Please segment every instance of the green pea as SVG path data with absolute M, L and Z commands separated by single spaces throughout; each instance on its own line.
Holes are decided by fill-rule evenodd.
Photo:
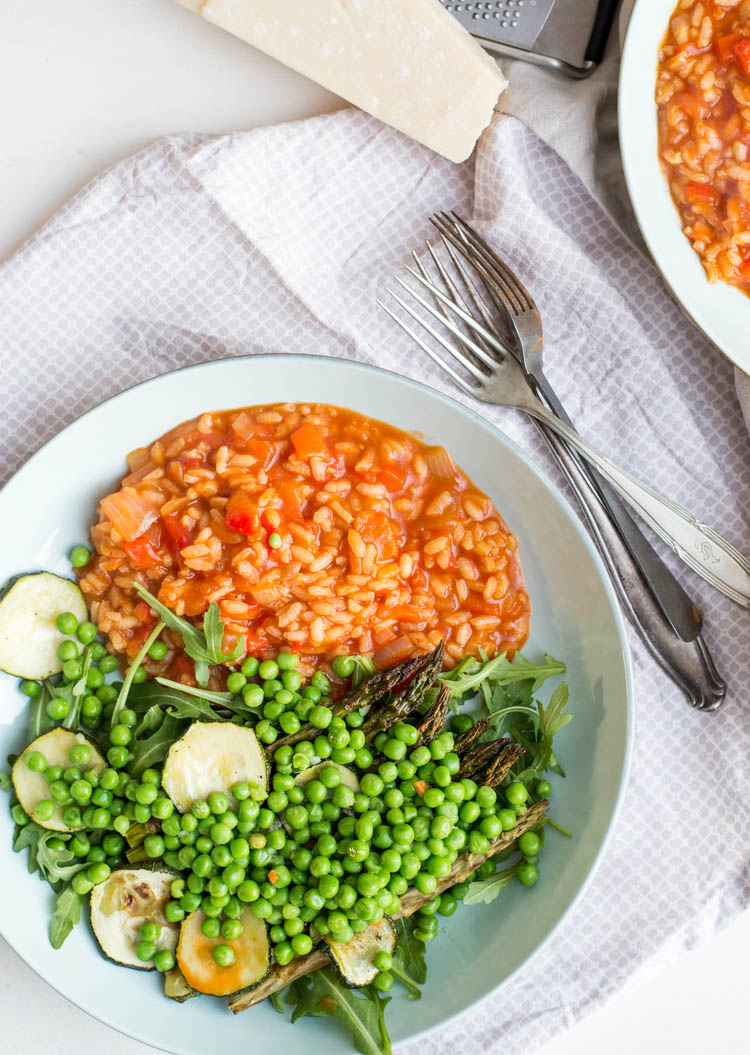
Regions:
M 312 949 L 312 940 L 308 934 L 300 933 L 291 938 L 291 945 L 296 955 L 301 956 L 307 956 Z
M 529 857 L 533 857 L 537 855 L 541 847 L 541 841 L 537 833 L 529 831 L 522 834 L 518 842 L 519 849 L 524 856 Z
M 76 545 L 71 549 L 69 556 L 72 566 L 78 568 L 85 567 L 91 559 L 91 554 L 87 547 L 80 545 Z
M 61 661 L 65 662 L 77 659 L 79 655 L 79 649 L 75 642 L 71 640 L 65 640 L 58 646 L 57 653 L 58 657 Z
M 470 853 L 485 854 L 489 849 L 489 841 L 487 837 L 479 831 L 474 830 L 470 832 L 468 841 Z
M 160 640 L 155 640 L 149 649 L 148 654 L 151 659 L 157 662 L 161 661 L 167 656 L 168 648 L 165 642 Z
M 224 814 L 229 808 L 230 804 L 227 795 L 222 792 L 214 791 L 209 794 L 208 799 L 208 804 L 212 813 L 217 814 Z
M 511 805 L 521 805 L 526 802 L 528 795 L 528 790 L 522 782 L 514 781 L 505 789 L 505 795 L 507 802 Z
M 478 788 L 476 796 L 476 801 L 481 809 L 491 809 L 495 806 L 497 798 L 496 792 L 493 787 L 486 786 L 482 786 Z
M 40 773 L 45 771 L 47 768 L 47 762 L 45 757 L 40 751 L 31 751 L 26 758 L 26 765 L 29 770 Z
M 74 613 L 70 612 L 61 612 L 56 619 L 56 627 L 61 634 L 68 635 L 74 634 L 78 626 L 78 621 Z
M 247 677 L 252 677 L 257 674 L 259 665 L 258 659 L 252 656 L 247 656 L 241 665 L 240 669 L 241 673 Z
M 175 958 L 172 952 L 168 949 L 161 949 L 156 952 L 152 959 L 153 964 L 159 972 L 164 973 L 172 970 L 175 965 Z
M 34 816 L 39 823 L 44 823 L 50 820 L 54 814 L 55 810 L 55 806 L 54 802 L 48 799 L 44 799 L 37 802 L 34 808 Z
M 260 892 L 258 884 L 251 879 L 246 879 L 237 887 L 237 896 L 242 902 L 249 903 L 257 901 L 260 896 Z
M 100 670 L 105 674 L 113 673 L 118 667 L 118 661 L 116 657 L 108 654 L 108 655 L 102 657 L 98 665 Z M 113 686 L 109 686 L 108 689 L 113 689 Z
M 91 864 L 86 871 L 86 877 L 93 886 L 105 881 L 109 877 L 111 870 L 108 864 L 102 861 Z
M 178 901 L 168 901 L 165 906 L 164 910 L 165 918 L 169 923 L 177 923 L 183 921 L 185 914 L 185 910 Z
M 85 645 L 92 643 L 96 636 L 97 636 L 98 630 L 95 624 L 89 621 L 85 621 L 80 623 L 76 630 L 76 636 L 79 642 Z
M 82 871 L 75 874 L 71 880 L 71 886 L 74 891 L 81 896 L 85 896 L 87 894 L 93 889 L 93 885 L 88 879 L 84 871 Z
M 317 705 L 311 710 L 309 718 L 310 723 L 317 728 L 321 729 L 325 729 L 329 727 L 334 713 L 328 707 L 321 705 Z
M 279 667 L 277 663 L 272 660 L 266 660 L 261 662 L 258 668 L 258 675 L 262 680 L 267 681 L 276 679 L 279 673 Z
M 552 791 L 552 786 L 550 782 L 546 780 L 542 780 L 536 783 L 535 791 L 536 795 L 541 798 L 548 797 Z
M 279 724 L 284 733 L 288 735 L 292 735 L 299 731 L 301 723 L 297 715 L 292 711 L 287 711 L 280 715 Z
M 215 962 L 219 966 L 229 966 L 235 961 L 235 951 L 231 946 L 224 944 L 219 944 L 212 950 L 212 956 Z
M 517 877 L 521 884 L 525 886 L 531 886 L 535 884 L 538 878 L 538 870 L 536 865 L 530 862 L 523 862 L 518 866 Z
M 338 677 L 345 678 L 349 678 L 354 672 L 356 664 L 353 658 L 347 655 L 342 655 L 337 657 L 333 660 L 332 667 L 333 671 Z
M 130 758 L 130 752 L 125 746 L 111 746 L 107 753 L 107 759 L 111 766 L 120 769 L 127 765 Z

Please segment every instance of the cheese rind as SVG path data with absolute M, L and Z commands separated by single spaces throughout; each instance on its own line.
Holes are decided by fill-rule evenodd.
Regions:
M 185 6 L 403 132 L 454 161 L 466 160 L 491 118 L 497 99 L 507 82 L 495 63 L 438 0 L 177 0 Z

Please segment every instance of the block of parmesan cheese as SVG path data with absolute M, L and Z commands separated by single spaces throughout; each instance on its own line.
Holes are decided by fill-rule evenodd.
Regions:
M 467 159 L 481 133 L 490 121 L 495 104 L 506 83 L 497 65 L 438 0 L 177 0 L 207 19 L 455 162 Z

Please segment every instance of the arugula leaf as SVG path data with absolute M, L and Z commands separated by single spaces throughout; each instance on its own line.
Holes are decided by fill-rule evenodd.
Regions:
M 187 720 L 177 718 L 162 711 L 162 718 L 157 727 L 152 727 L 159 714 L 152 708 L 146 713 L 151 715 L 148 728 L 144 731 L 150 732 L 148 736 L 135 737 L 130 745 L 132 764 L 130 771 L 133 778 L 138 779 L 146 769 L 151 768 L 164 760 L 171 746 L 182 734 L 189 724 Z
M 54 723 L 48 716 L 46 712 L 46 706 L 50 699 L 50 695 L 49 687 L 47 682 L 43 682 L 41 691 L 38 696 L 31 700 L 28 733 L 28 742 L 30 742 L 51 729 Z
M 344 987 L 331 968 L 323 968 L 299 979 L 290 985 L 285 998 L 287 1003 L 295 1005 L 292 1015 L 292 1022 L 306 1015 L 317 1017 L 330 1016 L 341 1022 L 350 1032 L 357 1051 L 365 1055 L 391 1055 L 391 1045 L 386 1033 L 382 1015 L 384 1004 L 369 990 L 359 991 Z
M 5 791 L 11 791 L 13 786 L 10 773 L 4 771 L 0 771 L 0 790 Z
M 504 888 L 508 886 L 516 876 L 518 868 L 517 864 L 505 869 L 486 879 L 471 882 L 463 899 L 463 904 L 468 905 L 492 902 Z
M 186 653 L 195 661 L 195 673 L 197 682 L 204 688 L 208 683 L 210 665 L 230 664 L 237 660 L 244 650 L 245 642 L 240 637 L 231 653 L 225 654 L 222 650 L 224 627 L 218 604 L 213 602 L 204 617 L 203 631 L 196 627 L 164 605 L 138 582 L 133 582 L 133 586 L 140 597 L 146 601 L 167 627 L 181 635 Z
M 129 698 L 133 709 L 139 712 L 145 707 L 154 705 L 168 710 L 173 716 L 184 717 L 203 717 L 215 721 L 227 720 L 227 715 L 217 713 L 208 705 L 213 704 L 237 715 L 257 717 L 263 707 L 250 708 L 239 697 L 226 692 L 215 692 L 186 685 L 164 678 L 158 677 L 134 687 Z M 203 706 L 199 701 L 207 701 Z M 200 709 L 199 715 L 196 709 Z
M 82 896 L 76 893 L 71 886 L 65 886 L 57 896 L 55 908 L 49 924 L 49 937 L 50 943 L 54 949 L 59 949 L 76 924 L 80 921 L 83 901 Z
M 70 687 L 69 711 L 62 724 L 64 728 L 72 730 L 78 727 L 80 715 L 81 702 L 87 690 L 87 679 L 92 657 L 92 648 L 89 644 L 84 650 L 82 670 L 81 677 Z
M 168 714 L 176 718 L 217 722 L 228 721 L 228 716 L 219 714 L 204 700 L 186 695 L 181 698 L 174 699 L 168 708 Z
M 394 961 L 417 983 L 424 984 L 427 976 L 427 968 L 425 954 L 425 945 L 414 936 L 414 932 L 418 925 L 417 921 L 413 916 L 392 920 L 397 934 L 397 944 L 393 956 Z
M 355 665 L 350 681 L 350 688 L 356 688 L 361 682 L 377 673 L 377 669 L 374 664 L 371 657 L 367 655 L 353 655 L 348 658 L 351 658 Z
M 56 848 L 49 845 L 52 839 L 66 842 L 71 838 L 63 833 L 45 829 L 38 825 L 33 820 L 16 830 L 13 846 L 14 853 L 28 848 L 28 870 L 30 874 L 38 871 L 41 878 L 54 886 L 61 882 L 68 882 L 75 874 L 88 866 L 87 862 L 83 861 L 76 857 L 68 847 Z
M 159 622 L 147 637 L 133 661 L 130 665 L 126 674 L 113 709 L 110 724 L 110 729 L 119 722 L 121 712 L 127 703 L 136 672 L 141 666 L 149 650 L 159 636 L 164 627 L 164 622 Z
M 452 697 L 461 697 L 470 692 L 483 691 L 483 686 L 488 682 L 492 685 L 509 685 L 515 682 L 530 680 L 532 692 L 536 692 L 548 678 L 564 674 L 566 669 L 565 664 L 546 654 L 541 664 L 535 664 L 525 659 L 521 653 L 516 653 L 512 661 L 507 659 L 504 652 L 489 660 L 480 661 L 469 656 L 452 670 L 439 676 L 440 680 L 449 685 Z

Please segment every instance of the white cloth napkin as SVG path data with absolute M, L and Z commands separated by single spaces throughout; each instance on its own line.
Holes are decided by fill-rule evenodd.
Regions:
M 750 551 L 748 438 L 737 406 L 731 366 L 688 325 L 649 262 L 634 249 L 562 158 L 517 120 L 500 116 L 482 140 L 475 161 L 457 168 L 361 113 L 349 110 L 299 123 L 221 137 L 171 136 L 101 175 L 0 269 L 1 349 L 5 383 L 0 398 L 0 443 L 5 477 L 62 426 L 99 401 L 136 381 L 189 363 L 260 351 L 315 353 L 357 358 L 414 376 L 456 396 L 456 392 L 376 307 L 375 296 L 431 230 L 426 219 L 435 209 L 454 208 L 477 222 L 532 288 L 544 315 L 549 376 L 582 431 L 603 448 Z M 670 957 L 723 926 L 750 901 L 750 766 L 750 714 L 744 706 L 750 674 L 750 627 L 745 614 L 680 567 L 680 575 L 706 615 L 707 639 L 731 689 L 724 709 L 712 717 L 693 712 L 633 637 L 637 702 L 636 738 L 632 774 L 619 824 L 602 866 L 582 902 L 539 957 L 477 1013 L 404 1051 L 420 1053 L 528 1052 L 606 999 L 639 968 Z M 557 483 L 561 478 L 531 425 L 517 413 L 480 407 L 481 412 L 521 444 Z

